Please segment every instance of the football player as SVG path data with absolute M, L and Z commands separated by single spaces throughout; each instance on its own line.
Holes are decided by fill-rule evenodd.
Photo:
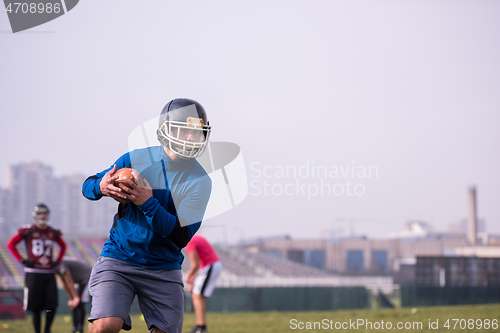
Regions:
M 67 294 L 69 299 L 68 304 L 72 311 L 73 326 L 72 333 L 83 333 L 85 317 L 85 303 L 88 303 L 90 298 L 88 292 L 88 283 L 92 267 L 85 261 L 72 258 L 65 258 L 56 269 L 56 273 L 61 279 L 62 285 Z
M 188 284 L 188 290 L 192 292 L 191 296 L 196 318 L 196 326 L 189 333 L 208 333 L 206 320 L 207 304 L 207 298 L 211 296 L 215 287 L 218 278 L 222 270 L 222 265 L 216 252 L 209 242 L 203 236 L 195 235 L 185 248 L 185 250 L 190 260 L 190 268 L 185 279 Z
M 160 115 L 157 136 L 161 145 L 134 150 L 121 156 L 108 168 L 88 178 L 83 184 L 82 191 L 85 197 L 95 201 L 106 195 L 119 201 L 118 210 L 114 216 L 109 238 L 105 243 L 100 256 L 94 265 L 89 284 L 92 303 L 88 329 L 89 333 L 100 332 L 119 332 L 122 328 L 129 331 L 132 325 L 129 314 L 131 304 L 136 295 L 149 332 L 181 332 L 183 323 L 184 295 L 181 268 L 183 257 L 181 251 L 200 227 L 211 192 L 211 180 L 195 158 L 204 153 L 211 130 L 205 110 L 201 104 L 191 99 L 174 99 L 166 104 Z M 115 171 L 125 167 L 131 167 L 141 175 L 138 185 L 127 178 L 130 188 L 122 184 L 114 186 Z
M 21 227 L 15 235 L 8 241 L 7 246 L 15 258 L 24 265 L 25 277 L 25 310 L 32 311 L 33 324 L 35 329 L 35 333 L 41 333 L 41 311 L 46 309 L 45 333 L 49 333 L 56 311 L 58 304 L 58 293 L 55 275 L 55 269 L 61 262 L 66 250 L 66 245 L 62 238 L 62 233 L 57 229 L 47 224 L 50 212 L 48 207 L 44 204 L 40 203 L 33 208 L 32 214 L 35 221 L 34 224 Z M 17 250 L 16 245 L 24 240 L 26 247 L 26 252 L 27 258 L 23 258 Z M 53 260 L 53 248 L 56 243 L 59 245 L 59 254 L 56 261 Z

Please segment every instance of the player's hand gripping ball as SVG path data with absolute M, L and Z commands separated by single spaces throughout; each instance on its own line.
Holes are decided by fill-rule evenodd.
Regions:
M 137 184 L 138 182 L 139 175 L 137 171 L 131 168 L 126 167 L 120 169 L 115 172 L 114 176 L 118 176 L 119 178 L 114 181 L 113 185 L 120 187 L 119 185 L 122 184 L 127 187 L 131 188 L 129 184 L 127 183 L 125 179 L 127 178 L 131 180 L 135 183 Z

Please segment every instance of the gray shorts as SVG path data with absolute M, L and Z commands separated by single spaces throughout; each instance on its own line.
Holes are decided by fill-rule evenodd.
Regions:
M 137 295 L 140 308 L 149 330 L 154 326 L 167 333 L 181 333 L 183 321 L 184 295 L 181 270 L 158 270 L 148 269 L 129 264 L 122 261 L 107 257 L 99 257 L 93 267 L 89 283 L 89 291 L 92 297 L 92 304 L 89 321 L 106 317 L 119 317 L 125 320 L 123 330 L 131 330 L 130 308 L 136 294 Z

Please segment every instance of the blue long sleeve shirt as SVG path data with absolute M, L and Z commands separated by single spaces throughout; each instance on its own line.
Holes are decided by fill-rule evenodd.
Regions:
M 116 160 L 117 169 L 131 167 L 140 173 L 142 177 L 146 179 L 153 189 L 153 195 L 140 206 L 131 203 L 119 205 L 118 211 L 113 218 L 113 225 L 110 231 L 110 235 L 101 252 L 101 256 L 111 257 L 120 260 L 139 266 L 154 269 L 180 269 L 184 258 L 181 252 L 182 247 L 186 245 L 199 228 L 208 203 L 212 187 L 210 179 L 205 171 L 195 159 L 189 159 L 173 161 L 169 159 L 161 146 L 155 146 L 136 150 L 126 153 Z M 82 187 L 82 192 L 85 197 L 91 200 L 98 200 L 103 197 L 99 185 L 102 178 L 113 166 L 86 179 Z

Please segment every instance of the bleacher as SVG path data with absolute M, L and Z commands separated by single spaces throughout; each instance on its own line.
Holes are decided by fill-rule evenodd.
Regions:
M 280 259 L 267 254 L 250 252 L 236 248 L 216 248 L 224 269 L 216 285 L 220 288 L 256 287 L 326 286 L 330 287 L 337 286 L 364 286 L 370 289 L 387 289 L 393 287 L 392 277 L 360 277 L 338 276 L 316 268 L 284 259 Z M 24 284 L 24 272 L 21 264 L 14 260 L 4 242 L 0 247 L 0 288 L 7 289 L 22 289 Z M 92 265 L 99 255 L 105 240 L 100 238 L 82 238 L 69 241 L 67 239 L 67 249 L 66 256 L 84 260 Z M 188 271 L 190 264 L 186 255 L 182 270 L 185 274 Z M 21 246 L 17 246 L 21 252 Z
M 81 259 L 87 262 L 92 265 L 95 261 L 99 255 L 104 244 L 105 240 L 97 238 L 83 238 L 77 239 L 72 241 L 70 245 L 71 251 L 75 253 L 74 257 Z
M 254 253 L 235 248 L 224 249 L 216 248 L 218 255 L 226 273 L 234 276 L 245 277 L 299 277 L 303 278 L 320 277 L 328 278 L 334 276 L 329 273 L 307 265 L 301 264 L 288 260 L 281 259 L 262 253 Z M 188 257 L 186 257 L 183 267 L 184 272 L 188 272 L 190 264 Z
M 339 286 L 347 280 L 316 268 L 284 259 L 279 259 L 267 254 L 249 252 L 235 247 L 226 249 L 216 248 L 218 255 L 223 266 L 223 270 L 217 283 L 217 287 L 222 288 L 253 287 L 299 286 Z M 190 264 L 187 255 L 183 267 L 183 272 L 186 273 L 189 269 Z M 347 285 L 364 285 L 359 281 Z
M 15 288 L 17 284 L 16 284 L 13 276 L 11 272 L 4 263 L 3 256 L 1 261 L 0 259 L 0 290 L 3 289 L 11 289 Z
M 0 286 L 4 289 L 13 289 L 22 288 L 24 284 L 23 274 L 23 268 L 21 264 L 17 262 L 11 254 L 6 245 L 6 243 L 2 243 L 0 246 L 0 267 L 2 267 L 2 274 L 0 278 Z M 19 248 L 19 253 L 24 253 L 24 248 Z
M 8 290 L 11 289 L 22 289 L 24 286 L 24 273 L 23 266 L 18 262 L 14 258 L 6 246 L 6 242 L 2 242 L 0 246 L 0 289 Z M 81 259 L 92 265 L 100 254 L 100 251 L 106 239 L 94 238 L 83 238 L 69 241 L 66 241 L 67 247 L 65 255 L 68 257 Z M 25 256 L 24 245 L 19 244 L 17 248 L 22 255 Z M 57 246 L 54 252 L 54 256 L 58 255 Z

